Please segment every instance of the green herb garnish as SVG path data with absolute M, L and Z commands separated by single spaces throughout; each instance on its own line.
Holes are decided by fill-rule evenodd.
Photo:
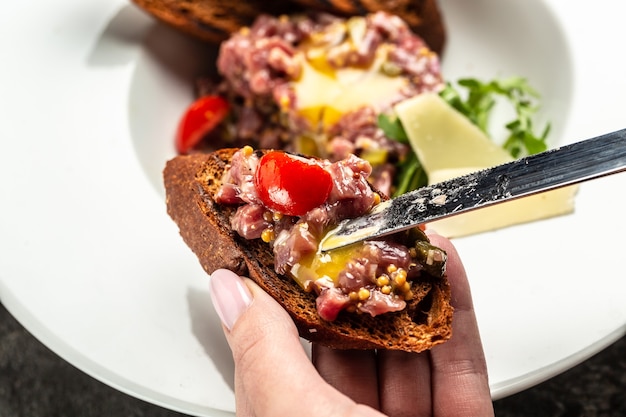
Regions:
M 383 131 L 388 138 L 395 140 L 402 143 L 409 144 L 409 140 L 407 135 L 402 124 L 398 118 L 394 116 L 382 113 L 378 115 L 377 124 Z
M 448 82 L 440 93 L 441 97 L 457 110 L 463 114 L 491 138 L 488 130 L 490 117 L 498 96 L 506 98 L 513 107 L 517 118 L 504 126 L 509 130 L 509 135 L 502 146 L 515 158 L 541 152 L 547 149 L 546 139 L 550 129 L 549 123 L 540 135 L 534 134 L 533 118 L 538 108 L 536 102 L 540 95 L 528 84 L 526 79 L 519 77 L 511 77 L 503 80 L 495 80 L 485 83 L 473 78 L 460 79 L 457 84 L 467 90 L 467 99 L 463 99 L 459 91 Z
M 426 185 L 428 180 L 427 176 L 419 160 L 413 150 L 409 150 L 405 158 L 396 163 L 396 167 L 397 171 L 395 176 L 394 191 L 392 197 L 397 196 Z M 378 125 L 388 138 L 395 140 L 402 143 L 409 144 L 409 139 L 399 119 L 395 115 L 379 114 L 378 119 Z
M 394 190 L 392 197 L 398 196 L 412 190 L 419 188 L 428 184 L 428 177 L 419 160 L 414 152 L 410 151 L 405 158 L 396 164 L 397 171 L 396 176 L 396 180 Z
M 540 135 L 534 134 L 533 118 L 538 108 L 536 102 L 540 95 L 529 85 L 526 79 L 519 77 L 511 77 L 506 79 L 484 82 L 471 78 L 459 79 L 458 85 L 466 89 L 467 93 L 465 98 L 451 83 L 447 83 L 444 89 L 440 92 L 440 96 L 454 108 L 463 114 L 489 137 L 493 137 L 489 131 L 489 123 L 492 112 L 497 102 L 497 97 L 505 98 L 513 107 L 516 115 L 516 119 L 506 124 L 509 135 L 501 146 L 515 158 L 538 153 L 547 150 L 546 139 L 551 127 L 548 123 Z M 395 164 L 398 170 L 396 176 L 394 197 L 427 184 L 427 176 L 415 153 L 411 150 L 404 159 Z M 399 118 L 381 113 L 378 117 L 378 125 L 388 138 L 404 143 L 410 143 Z

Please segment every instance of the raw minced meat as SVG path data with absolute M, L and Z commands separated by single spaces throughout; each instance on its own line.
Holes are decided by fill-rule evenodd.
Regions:
M 281 274 L 290 274 L 304 289 L 317 293 L 317 311 L 323 319 L 332 321 L 343 311 L 366 313 L 373 316 L 405 309 L 406 301 L 412 298 L 412 281 L 419 276 L 425 267 L 419 259 L 415 244 L 416 236 L 403 233 L 380 239 L 362 242 L 344 252 L 320 254 L 318 248 L 321 240 L 327 231 L 343 219 L 361 216 L 369 211 L 380 201 L 380 197 L 372 190 L 367 180 L 372 171 L 369 163 L 353 155 L 336 162 L 319 159 L 311 160 L 330 174 L 333 186 L 325 202 L 301 216 L 291 216 L 270 210 L 261 201 L 254 176 L 263 154 L 247 147 L 236 152 L 222 179 L 222 186 L 216 197 L 217 203 L 240 205 L 231 219 L 231 229 L 246 239 L 264 239 L 272 246 L 274 254 L 274 269 Z M 437 252 L 438 259 L 445 262 L 445 253 L 434 246 L 427 249 Z M 319 273 L 324 270 L 323 262 L 333 264 L 331 273 Z M 271 231 L 270 238 L 263 237 L 266 231 Z M 426 240 L 425 236 L 417 235 L 418 239 Z M 303 188 L 307 184 L 303 178 Z
M 432 52 L 420 37 L 414 34 L 400 18 L 382 11 L 365 16 L 346 19 L 322 13 L 275 17 L 267 15 L 259 16 L 254 24 L 235 33 L 221 45 L 217 62 L 220 80 L 203 83 L 201 94 L 220 94 L 232 104 L 230 117 L 222 129 L 213 133 L 210 146 L 214 148 L 251 146 L 264 149 L 279 149 L 322 157 L 334 161 L 342 160 L 350 153 L 372 161 L 374 173 L 370 178 L 375 187 L 386 194 L 390 194 L 395 172 L 395 163 L 403 159 L 409 151 L 409 146 L 386 137 L 377 124 L 377 114 L 388 112 L 397 102 L 424 92 L 436 92 L 444 87 L 438 56 Z M 382 95 L 377 93 L 376 99 L 334 115 L 333 103 L 327 103 L 311 115 L 310 109 L 301 109 L 303 99 L 299 86 L 305 68 L 314 68 L 330 79 L 335 75 L 334 71 L 350 68 L 382 74 L 379 78 L 403 80 Z M 353 86 L 366 97 L 373 84 L 366 81 Z M 327 88 L 320 84 L 319 90 Z

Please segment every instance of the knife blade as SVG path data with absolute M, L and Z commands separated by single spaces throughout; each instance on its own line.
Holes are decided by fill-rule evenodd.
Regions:
M 324 252 L 364 240 L 380 237 L 436 220 L 570 185 L 617 173 L 626 170 L 626 128 L 593 138 L 577 142 L 439 183 L 420 188 L 379 204 L 369 213 L 363 216 L 342 221 L 321 240 L 319 250 Z

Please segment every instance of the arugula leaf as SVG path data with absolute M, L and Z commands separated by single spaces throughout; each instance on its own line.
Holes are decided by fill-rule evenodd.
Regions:
M 457 84 L 467 90 L 466 99 L 462 96 L 461 92 L 450 83 L 446 83 L 445 87 L 439 94 L 449 104 L 464 115 L 484 132 L 488 137 L 492 137 L 489 131 L 490 116 L 497 103 L 497 97 L 504 97 L 513 107 L 517 118 L 504 125 L 510 134 L 502 145 L 514 158 L 541 152 L 547 149 L 546 139 L 552 126 L 548 123 L 540 135 L 534 133 L 533 118 L 538 108 L 536 102 L 539 98 L 539 94 L 529 85 L 526 79 L 519 77 L 511 77 L 504 79 L 485 82 L 472 78 L 466 78 L 458 80 Z M 403 160 L 399 161 L 396 165 L 398 171 L 396 175 L 394 197 L 427 184 L 428 180 L 426 173 L 412 149 Z M 407 144 L 409 143 L 408 137 L 399 119 L 393 115 L 379 114 L 378 119 L 378 125 L 388 138 Z
M 398 162 L 396 166 L 398 171 L 396 175 L 395 188 L 392 197 L 395 197 L 426 185 L 428 184 L 428 180 L 427 175 L 415 153 L 411 150 L 402 161 Z
M 394 191 L 392 197 L 397 196 L 418 188 L 427 184 L 427 176 L 417 156 L 411 148 L 405 158 L 396 163 L 396 167 L 397 171 L 395 176 Z M 394 115 L 380 113 L 377 120 L 378 125 L 387 137 L 402 143 L 409 144 L 409 139 L 400 120 Z
M 460 79 L 457 84 L 467 90 L 467 98 L 464 100 L 460 92 L 453 87 L 451 83 L 447 83 L 444 89 L 440 92 L 440 96 L 465 116 L 489 136 L 491 136 L 488 130 L 491 113 L 496 103 L 496 97 L 500 96 L 506 98 L 514 108 L 517 118 L 505 125 L 510 133 L 502 146 L 515 158 L 541 152 L 547 149 L 546 139 L 550 129 L 549 123 L 540 135 L 533 133 L 533 118 L 538 108 L 536 102 L 540 95 L 528 84 L 526 79 L 519 77 L 511 77 L 505 79 L 486 82 L 471 78 Z
M 381 128 L 387 137 L 402 143 L 408 144 L 409 140 L 407 135 L 399 119 L 395 115 L 391 115 L 380 113 L 378 116 L 377 121 L 378 127 Z

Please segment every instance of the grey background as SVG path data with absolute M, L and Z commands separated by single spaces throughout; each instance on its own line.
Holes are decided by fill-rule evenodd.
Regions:
M 109 416 L 184 417 L 184 415 L 147 403 L 117 391 L 97 381 L 63 360 L 40 343 L 21 326 L 0 303 L 0 417 L 98 417 Z M 558 417 L 611 417 L 626 416 L 626 336 L 613 345 L 576 367 L 528 390 L 495 402 L 496 415 L 500 417 L 543 416 Z

